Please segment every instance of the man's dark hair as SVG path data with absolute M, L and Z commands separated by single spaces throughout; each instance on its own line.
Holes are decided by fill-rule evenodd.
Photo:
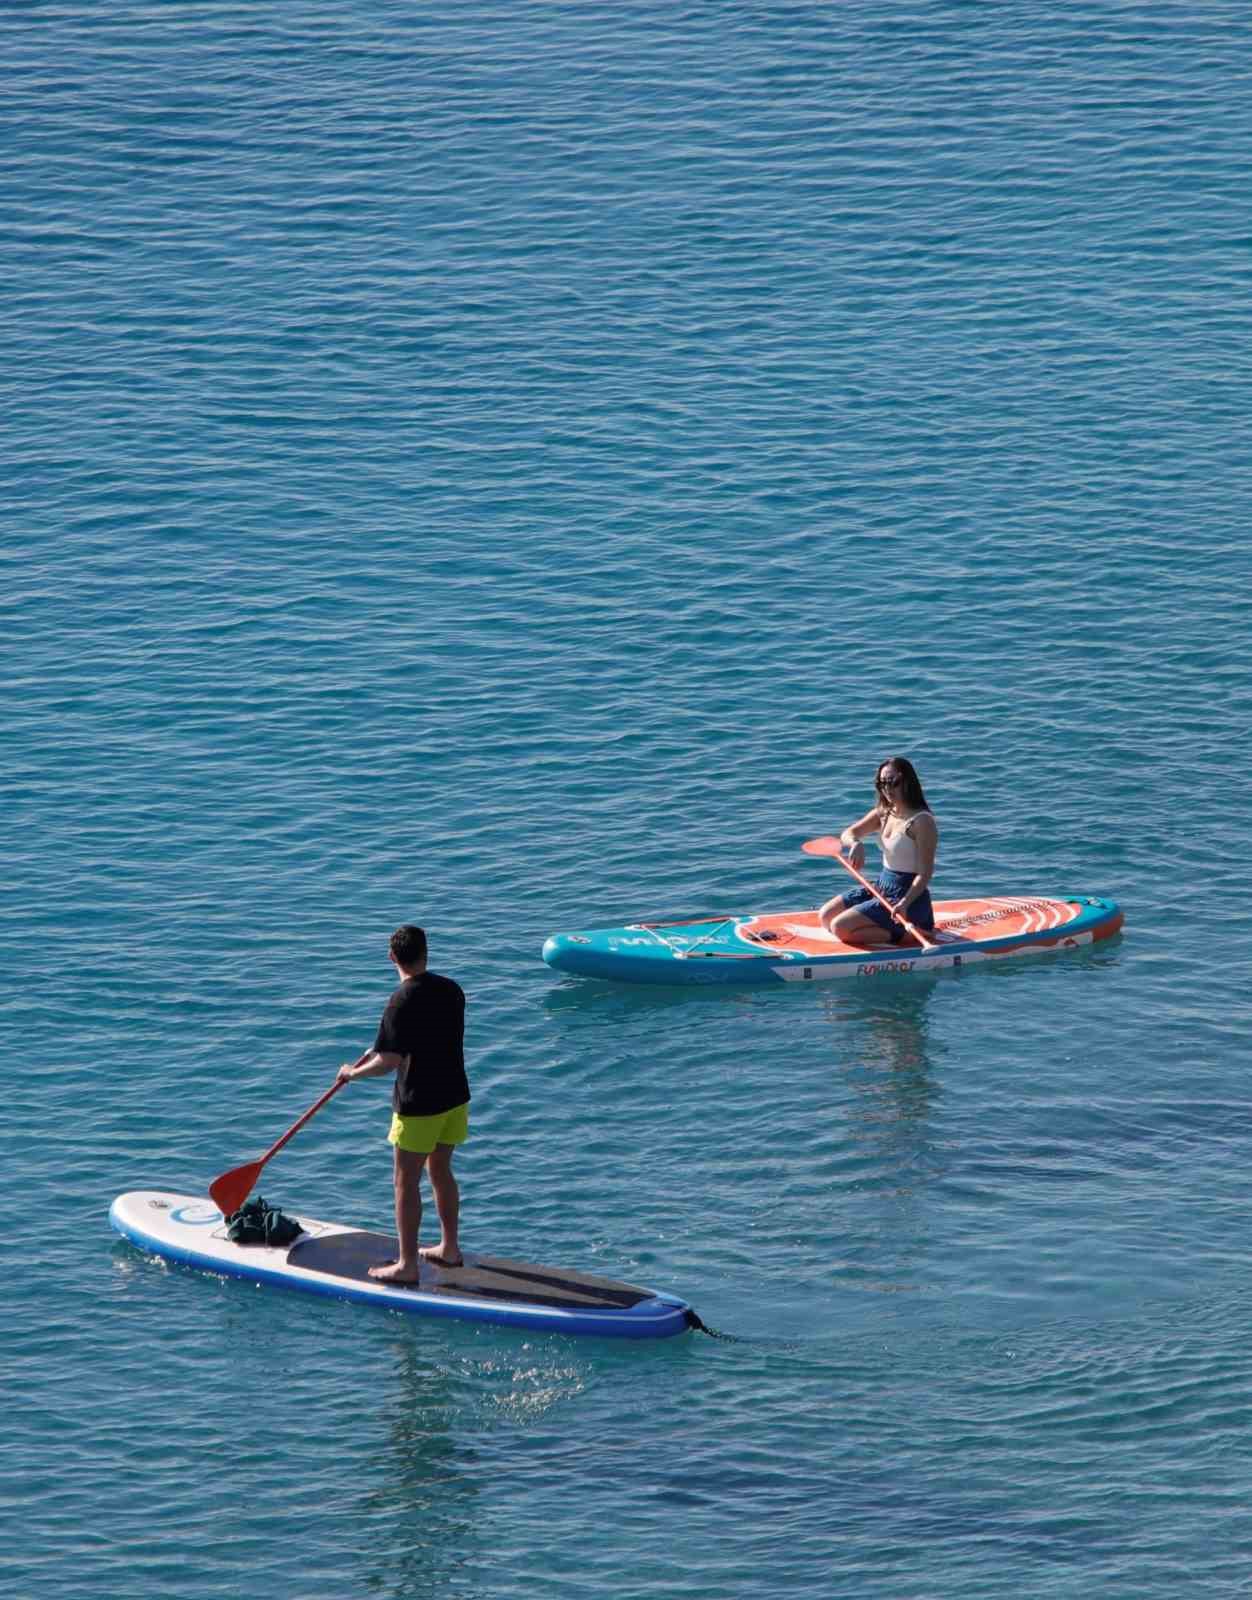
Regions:
M 405 924 L 398 928 L 392 935 L 389 942 L 390 953 L 401 966 L 407 969 L 415 967 L 424 959 L 427 953 L 427 941 L 425 931 L 418 926 Z

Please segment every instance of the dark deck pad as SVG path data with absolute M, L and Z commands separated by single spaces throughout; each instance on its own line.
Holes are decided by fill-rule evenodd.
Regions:
M 449 1268 L 423 1262 L 419 1286 L 422 1292 L 578 1309 L 623 1309 L 652 1298 L 652 1292 L 633 1285 L 581 1273 L 498 1258 L 466 1255 L 464 1267 Z M 395 1237 L 365 1230 L 299 1240 L 287 1254 L 288 1264 L 351 1281 L 370 1281 L 368 1268 L 397 1258 Z M 406 1285 L 387 1285 L 402 1290 Z

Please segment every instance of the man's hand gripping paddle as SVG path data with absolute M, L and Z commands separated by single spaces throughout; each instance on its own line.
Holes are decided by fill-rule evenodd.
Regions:
M 295 1134 L 343 1085 L 346 1080 L 337 1078 L 331 1086 L 259 1159 L 234 1168 L 217 1177 L 209 1186 L 209 1196 L 226 1218 L 241 1208 L 266 1162 L 280 1150 Z
M 894 920 L 901 924 L 926 949 L 939 948 L 913 924 L 892 906 L 875 887 L 848 859 L 837 836 L 823 836 L 802 843 L 801 849 L 811 855 L 835 858 L 888 912 Z

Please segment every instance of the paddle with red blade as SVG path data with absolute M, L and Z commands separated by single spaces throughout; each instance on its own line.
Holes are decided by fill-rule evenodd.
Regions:
M 241 1165 L 218 1176 L 209 1186 L 209 1196 L 226 1218 L 241 1208 L 266 1162 L 280 1150 L 299 1130 L 343 1085 L 346 1080 L 337 1079 L 331 1086 L 258 1160 Z
M 888 912 L 891 916 L 919 941 L 923 948 L 930 949 L 939 948 L 913 924 L 890 904 L 872 883 L 855 868 L 848 859 L 837 836 L 822 836 L 803 843 L 801 847 L 806 854 L 836 858 L 848 871 Z

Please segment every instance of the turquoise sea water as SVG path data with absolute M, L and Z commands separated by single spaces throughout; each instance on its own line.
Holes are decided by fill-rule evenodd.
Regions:
M 1248 795 L 1252 308 L 1252 18 L 1236 4 L 468 3 L 46 0 L 0 11 L 0 321 L 4 342 L 2 914 L 5 1264 L 2 1589 L 19 1597 L 624 1596 L 1233 1596 L 1252 1586 Z M 105 1213 L 124 1188 L 190 1190 L 265 1148 L 369 1040 L 390 985 L 386 935 L 412 918 L 468 993 L 474 1136 L 460 1158 L 467 1244 L 672 1289 L 726 1334 L 630 1348 L 403 1319 L 163 1268 L 115 1238 Z M 864 810 L 876 761 L 895 752 L 916 761 L 944 832 L 936 893 L 1108 893 L 1126 908 L 1125 936 L 1083 954 L 915 981 L 689 996 L 562 980 L 537 958 L 550 931 L 669 914 L 813 906 L 838 872 L 797 849 Z M 268 1168 L 261 1192 L 289 1210 L 378 1227 L 391 1212 L 385 1088 L 361 1084 L 336 1099 Z

